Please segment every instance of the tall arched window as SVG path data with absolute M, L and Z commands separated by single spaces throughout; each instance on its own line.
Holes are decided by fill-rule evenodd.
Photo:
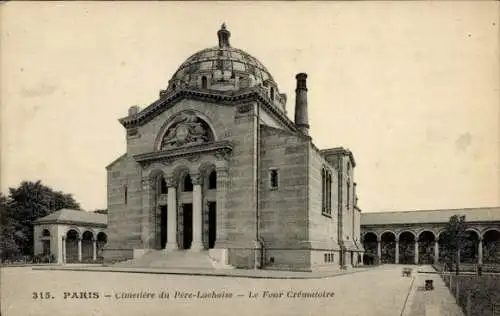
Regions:
M 350 202 L 351 196 L 350 192 L 351 193 L 350 179 L 348 178 L 346 182 L 347 199 L 347 210 L 349 210 L 351 204 Z
M 127 204 L 128 202 L 128 189 L 127 185 L 125 185 L 123 186 L 124 196 L 124 204 Z
M 183 185 L 183 191 L 186 192 L 192 192 L 193 190 L 193 186 L 191 178 L 189 174 L 186 174 L 184 178 Z
M 271 87 L 270 90 L 270 97 L 271 101 L 275 102 L 274 101 L 274 96 L 275 92 L 273 87 Z
M 217 185 L 217 180 L 216 171 L 212 171 L 209 175 L 209 185 L 208 189 L 216 189 Z
M 160 194 L 166 194 L 168 190 L 167 185 L 167 184 L 164 177 L 160 177 Z
M 202 76 L 201 81 L 201 85 L 202 89 L 207 89 L 208 85 L 208 81 L 206 76 Z

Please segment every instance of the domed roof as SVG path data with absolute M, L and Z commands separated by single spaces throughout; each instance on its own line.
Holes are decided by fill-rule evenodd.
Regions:
M 255 78 L 262 82 L 270 80 L 274 81 L 270 73 L 261 62 L 251 55 L 240 49 L 229 47 L 219 48 L 221 47 L 214 47 L 210 48 L 204 49 L 189 57 L 179 68 L 173 77 L 176 79 L 183 79 L 188 75 L 192 75 L 202 71 L 223 70 L 246 73 L 255 76 Z
M 204 49 L 197 52 L 191 56 L 184 62 L 180 66 L 173 76 L 170 83 L 180 82 L 188 86 L 201 85 L 201 77 L 205 76 L 208 81 L 215 83 L 223 81 L 228 82 L 242 81 L 247 80 L 246 84 L 240 85 L 234 88 L 249 87 L 265 83 L 274 83 L 270 85 L 276 86 L 274 80 L 269 72 L 261 62 L 243 50 L 231 47 L 229 43 L 230 32 L 226 28 L 224 23 L 218 33 L 219 45 L 214 47 Z M 217 90 L 217 84 L 207 84 Z

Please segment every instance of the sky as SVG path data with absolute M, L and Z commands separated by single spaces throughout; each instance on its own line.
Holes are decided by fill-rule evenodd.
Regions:
M 217 45 L 217 31 L 224 21 L 231 33 L 231 45 L 244 50 L 260 60 L 272 74 L 281 92 L 288 95 L 287 114 L 293 120 L 295 75 L 300 72 L 307 72 L 310 134 L 318 148 L 344 146 L 352 151 L 356 159 L 355 177 L 360 208 L 365 212 L 500 206 L 500 125 L 499 2 L 361 2 L 126 2 L 120 3 L 94 2 L 4 3 L 1 7 L 0 103 L 1 109 L 1 189 L 4 193 L 24 180 L 41 180 L 44 184 L 71 194 L 87 210 L 106 208 L 106 166 L 125 152 L 125 131 L 118 121 L 132 105 L 146 106 L 153 102 L 180 64 L 196 51 Z

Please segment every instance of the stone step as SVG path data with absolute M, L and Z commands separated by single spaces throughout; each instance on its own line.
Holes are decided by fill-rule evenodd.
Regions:
M 223 264 L 212 258 L 207 250 L 198 251 L 180 250 L 174 251 L 152 250 L 138 258 L 114 264 L 117 267 L 130 267 L 153 268 L 160 268 L 205 269 L 210 269 L 231 268 Z

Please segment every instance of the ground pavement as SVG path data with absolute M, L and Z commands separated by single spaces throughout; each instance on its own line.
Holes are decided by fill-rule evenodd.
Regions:
M 412 277 L 406 278 L 401 276 L 401 266 L 385 265 L 360 272 L 316 279 L 257 279 L 253 278 L 156 274 L 83 271 L 35 270 L 28 267 L 1 269 L 1 316 L 21 316 L 70 315 L 74 316 L 105 315 L 135 316 L 139 315 L 236 315 L 241 316 L 252 315 L 321 315 L 400 316 L 411 289 L 415 284 Z M 411 304 L 417 304 L 418 300 L 413 300 Z
M 415 281 L 409 296 L 406 306 L 405 311 L 402 316 L 464 316 L 463 312 L 457 304 L 455 299 L 450 292 L 441 278 L 432 267 L 428 266 L 417 267 L 417 269 L 420 273 L 415 274 Z M 425 280 L 433 280 L 434 289 L 431 291 L 424 290 Z

